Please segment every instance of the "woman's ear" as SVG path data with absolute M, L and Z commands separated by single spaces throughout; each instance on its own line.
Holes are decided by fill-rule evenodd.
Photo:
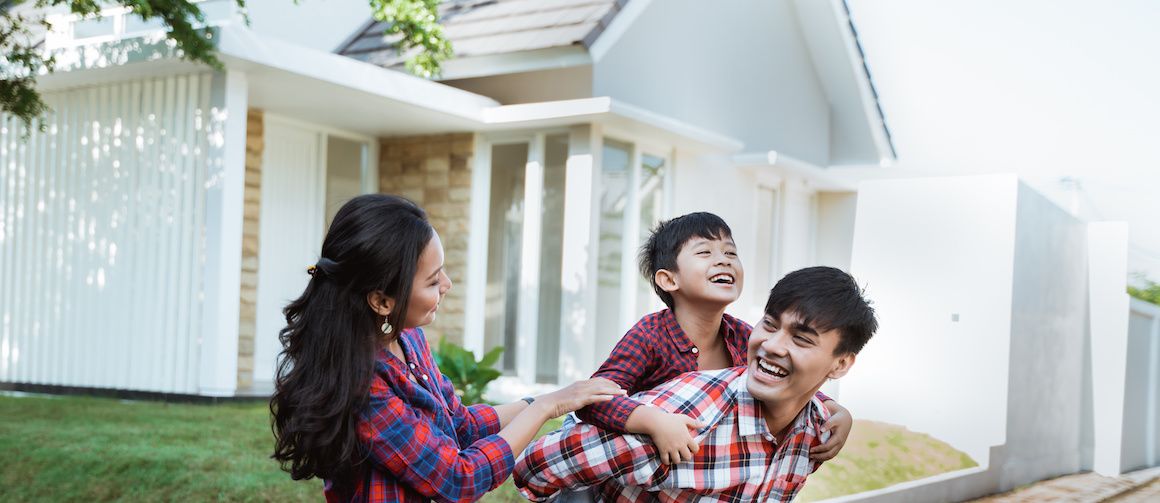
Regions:
M 380 316 L 386 317 L 389 316 L 393 309 L 395 302 L 393 298 L 386 296 L 382 291 L 373 291 L 366 294 L 366 299 L 369 306 L 374 312 Z

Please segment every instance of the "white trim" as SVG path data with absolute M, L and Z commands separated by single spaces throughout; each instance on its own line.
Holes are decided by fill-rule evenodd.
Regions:
M 780 180 L 785 174 L 798 176 L 808 181 L 812 187 L 822 191 L 840 191 L 849 192 L 856 191 L 857 187 L 855 183 L 840 176 L 830 173 L 826 169 L 805 161 L 771 150 L 767 152 L 737 154 L 732 157 L 733 162 L 741 171 L 750 173 L 763 181 L 772 182 L 763 178 L 770 168 L 774 168 L 774 173 Z
M 631 328 L 638 318 L 636 310 L 638 289 L 636 283 L 638 272 L 636 265 L 637 236 L 639 235 L 640 219 L 640 191 L 643 154 L 641 146 L 631 142 L 630 161 L 630 171 L 627 192 L 627 203 L 622 216 L 624 222 L 621 237 L 620 291 L 619 329 L 622 333 Z M 608 334 L 614 338 L 618 338 L 618 334 Z
M 570 134 L 566 171 L 561 280 L 561 319 L 558 382 L 568 382 L 586 377 L 594 366 L 595 330 L 593 320 L 596 290 L 595 285 L 597 256 L 595 250 L 599 221 L 599 171 L 601 164 L 602 137 L 599 125 L 592 124 L 574 127 Z
M 199 394 L 211 396 L 229 396 L 236 393 L 240 299 L 242 233 L 244 208 L 244 187 L 247 114 L 247 76 L 240 72 L 228 71 L 214 76 L 214 101 L 221 104 L 220 113 L 224 113 L 221 136 L 217 138 L 210 132 L 210 148 L 218 150 L 218 159 L 210 159 L 207 179 L 206 212 L 205 299 L 199 360 L 200 364 Z
M 549 70 L 588 65 L 593 63 L 591 56 L 582 46 L 571 45 L 524 51 L 461 57 L 443 63 L 441 81 L 464 79 L 545 70 Z
M 491 144 L 480 134 L 474 134 L 473 139 L 472 172 L 470 210 L 470 231 L 468 235 L 468 251 L 466 281 L 468 290 L 465 298 L 464 347 L 478 354 L 483 354 L 485 345 L 485 309 L 488 257 L 489 217 L 491 182 Z
M 519 377 L 526 382 L 536 382 L 536 369 L 539 315 L 540 273 L 541 256 L 543 191 L 545 162 L 545 134 L 535 134 L 528 146 L 528 156 L 525 166 L 524 197 L 524 215 L 521 240 L 521 264 L 519 274 L 520 290 L 517 294 L 518 309 L 516 370 Z
M 615 16 L 611 22 L 591 45 L 588 50 L 593 62 L 600 62 L 608 52 L 630 28 L 651 3 L 651 0 L 633 0 L 627 2 Z
M 863 54 L 859 49 L 853 33 L 850 27 L 852 22 L 847 11 L 843 0 L 830 0 L 830 7 L 838 23 L 846 56 L 846 60 L 851 67 L 856 79 L 863 115 L 869 124 L 871 133 L 879 158 L 880 165 L 886 166 L 894 161 L 894 150 L 886 134 L 884 119 L 878 109 L 879 104 L 874 92 L 870 78 L 863 65 Z

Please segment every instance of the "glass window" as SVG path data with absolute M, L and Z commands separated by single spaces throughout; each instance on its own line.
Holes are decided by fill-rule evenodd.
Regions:
M 502 357 L 502 370 L 515 371 L 517 353 L 518 301 L 521 247 L 524 217 L 524 195 L 525 169 L 528 156 L 528 144 L 493 145 L 492 158 L 487 283 L 485 293 L 485 346 L 489 349 L 498 346 L 506 347 Z
M 539 297 L 538 301 L 539 309 L 537 343 L 536 382 L 555 383 L 558 379 L 562 297 L 561 286 L 563 249 L 564 203 L 566 164 L 568 153 L 568 135 L 554 135 L 546 137 L 542 211 L 541 254 L 541 267 Z
M 597 274 L 597 301 L 595 323 L 597 345 L 595 354 L 600 361 L 606 357 L 627 328 L 621 326 L 621 273 L 623 265 L 622 242 L 624 235 L 627 198 L 632 194 L 630 183 L 632 150 L 630 144 L 604 139 L 601 186 Z
M 642 156 L 640 183 L 638 191 L 640 199 L 639 223 L 636 250 L 647 240 L 653 229 L 660 221 L 664 213 L 664 191 L 666 171 L 664 158 L 646 154 Z M 636 301 L 636 318 L 665 307 L 663 303 L 656 295 L 650 280 L 638 275 L 638 289 Z

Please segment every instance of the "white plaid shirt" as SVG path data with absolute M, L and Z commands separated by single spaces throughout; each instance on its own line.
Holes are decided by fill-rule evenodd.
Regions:
M 669 412 L 684 413 L 709 425 L 695 435 L 701 447 L 692 461 L 673 465 L 662 465 L 649 436 L 608 432 L 589 424 L 578 423 L 569 415 L 561 429 L 544 436 L 527 448 L 517 463 L 514 472 L 516 485 L 523 496 L 534 501 L 551 501 L 564 489 L 579 490 L 593 487 L 596 501 L 623 502 L 657 501 L 666 502 L 702 501 L 708 502 L 790 501 L 803 486 L 807 476 L 821 465 L 809 460 L 809 448 L 825 441 L 830 434 L 818 432 L 830 415 L 816 397 L 810 400 L 788 430 L 781 444 L 777 444 L 762 415 L 760 404 L 747 392 L 747 367 L 735 367 L 723 370 L 687 373 L 655 389 L 635 395 L 635 399 Z

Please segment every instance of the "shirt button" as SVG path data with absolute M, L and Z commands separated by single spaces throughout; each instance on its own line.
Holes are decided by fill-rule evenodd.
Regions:
M 412 369 L 416 368 L 416 364 L 412 363 L 409 364 L 409 365 Z
M 699 349 L 695 347 L 691 350 L 692 353 L 697 354 L 699 353 Z
M 774 439 L 773 435 L 769 434 L 765 434 L 764 437 L 767 441 L 773 441 Z
M 423 380 L 428 380 L 428 375 L 425 374 L 421 376 Z

